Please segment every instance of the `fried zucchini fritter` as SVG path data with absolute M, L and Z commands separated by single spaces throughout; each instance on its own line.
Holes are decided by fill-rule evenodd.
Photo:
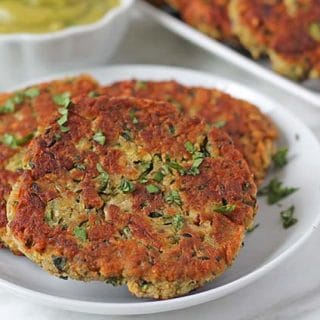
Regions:
M 54 101 L 54 97 L 64 92 L 68 92 L 73 96 L 83 93 L 87 93 L 97 89 L 97 83 L 87 75 L 72 79 L 67 79 L 63 81 L 56 81 L 45 83 L 17 92 L 0 95 L 0 244 L 8 246 L 14 251 L 18 253 L 10 239 L 6 237 L 6 225 L 7 221 L 6 214 L 6 200 L 11 190 L 11 187 L 23 169 L 22 160 L 23 156 L 30 141 L 36 133 L 39 130 L 61 116 L 58 111 L 59 105 Z
M 228 14 L 228 7 L 230 0 L 192 0 L 188 1 L 184 0 L 167 0 L 167 3 L 177 10 L 185 22 L 213 38 L 235 44 L 237 43 L 236 38 L 232 31 L 230 20 Z
M 257 107 L 243 100 L 236 99 L 218 90 L 198 87 L 188 87 L 173 81 L 156 82 L 148 81 L 145 82 L 133 80 L 131 81 L 122 81 L 100 89 L 100 93 L 115 96 L 124 95 L 161 100 L 165 100 L 175 105 L 179 111 L 190 116 L 200 117 L 210 125 L 219 127 L 229 134 L 236 146 L 243 154 L 248 163 L 250 168 L 254 175 L 257 185 L 261 184 L 269 168 L 274 150 L 274 142 L 278 137 L 277 129 L 268 116 L 259 111 Z
M 244 47 L 248 49 L 254 58 L 258 58 L 262 55 L 267 55 L 271 60 L 273 68 L 278 72 L 290 78 L 297 80 L 302 80 L 308 78 L 320 78 L 320 0 L 231 0 L 229 11 L 233 26 L 233 30 L 239 38 Z
M 246 162 L 240 152 L 235 149 L 230 138 L 219 129 L 209 127 L 201 120 L 183 115 L 173 106 L 167 103 L 126 97 L 116 98 L 103 97 L 74 99 L 73 103 L 64 105 L 67 122 L 52 124 L 31 142 L 24 165 L 29 167 L 19 179 L 12 192 L 8 204 L 9 230 L 20 250 L 28 257 L 54 275 L 88 281 L 93 280 L 105 281 L 114 285 L 126 284 L 135 296 L 165 299 L 186 294 L 218 276 L 232 263 L 241 246 L 246 228 L 252 223 L 256 210 L 256 187 Z

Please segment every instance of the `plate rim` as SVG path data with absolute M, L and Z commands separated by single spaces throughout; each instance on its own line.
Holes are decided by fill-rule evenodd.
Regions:
M 307 240 L 314 230 L 320 223 L 320 212 L 315 216 L 314 220 L 301 236 L 289 247 L 272 259 L 251 272 L 235 280 L 215 288 L 185 296 L 167 300 L 138 302 L 123 302 L 125 303 L 87 301 L 56 296 L 30 289 L 8 281 L 0 278 L 0 286 L 19 296 L 38 303 L 62 309 L 86 313 L 110 315 L 127 315 L 148 314 L 182 309 L 197 305 L 220 298 L 230 293 L 238 290 L 251 283 L 270 271 L 286 259 L 302 245 Z M 176 67 L 163 65 L 141 64 L 123 64 L 110 66 L 91 68 L 59 73 L 25 82 L 8 89 L 15 90 L 41 82 L 70 76 L 74 76 L 82 74 L 88 74 L 96 78 L 98 73 L 110 74 L 118 70 L 126 71 L 130 71 L 127 79 L 131 78 L 130 72 L 137 73 L 141 73 L 147 70 L 156 72 L 160 70 L 170 70 L 168 78 L 175 80 L 174 73 L 185 73 L 208 79 L 213 82 L 220 82 L 242 89 L 246 92 L 263 99 L 264 104 L 272 104 L 275 108 L 281 112 L 286 114 L 289 118 L 300 125 L 309 136 L 317 150 L 313 150 L 320 156 L 320 145 L 317 139 L 311 130 L 294 114 L 284 106 L 271 98 L 240 83 L 223 77 L 208 73 L 186 68 Z M 164 77 L 159 76 L 158 81 L 164 80 Z M 179 76 L 175 79 L 179 81 Z M 115 79 L 112 81 L 119 81 Z

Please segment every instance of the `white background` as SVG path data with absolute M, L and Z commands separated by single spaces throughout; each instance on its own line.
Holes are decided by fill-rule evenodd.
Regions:
M 0 319 L 18 320 L 40 320 L 45 319 L 52 320 L 61 319 L 72 320 L 147 319 L 189 320 L 193 319 L 238 320 L 283 320 L 290 319 L 316 320 L 320 319 L 320 234 L 317 228 L 307 242 L 292 256 L 279 267 L 260 280 L 245 288 L 233 294 L 215 301 L 196 307 L 184 310 L 154 315 L 129 317 L 103 316 L 86 315 L 43 307 L 20 299 L 0 289 Z M 108 64 L 129 64 L 136 63 L 174 65 L 201 70 L 232 79 L 271 96 L 294 113 L 320 138 L 320 110 L 276 88 L 241 70 L 236 68 L 190 44 L 174 35 L 146 17 L 135 14 L 130 29 L 116 55 Z

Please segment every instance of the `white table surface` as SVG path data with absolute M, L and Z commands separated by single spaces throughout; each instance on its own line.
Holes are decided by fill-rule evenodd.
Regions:
M 191 319 L 240 320 L 283 320 L 290 319 L 316 320 L 320 319 L 320 232 L 318 228 L 303 246 L 283 264 L 263 278 L 255 282 L 249 286 L 231 295 L 206 304 L 184 310 L 153 315 L 128 317 L 100 316 L 81 314 L 49 308 L 28 302 L 0 289 L 0 319 L 21 320 L 55 320 L 59 319 L 70 320 L 148 319 L 187 320 Z M 242 83 L 273 97 L 293 112 L 320 138 L 320 109 L 315 108 L 300 100 L 287 94 L 249 74 L 226 63 L 220 59 L 212 56 L 172 34 L 148 18 L 135 12 L 131 26 L 117 54 L 109 63 L 114 64 L 135 63 L 142 64 L 162 64 L 186 67 L 201 70 L 223 76 Z

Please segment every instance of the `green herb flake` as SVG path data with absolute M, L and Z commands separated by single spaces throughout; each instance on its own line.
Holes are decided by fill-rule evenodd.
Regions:
M 185 148 L 189 153 L 193 154 L 196 150 L 193 144 L 189 141 L 188 140 L 185 144 Z
M 120 190 L 124 193 L 130 193 L 134 191 L 135 189 L 135 188 L 132 182 L 124 178 L 122 178 L 120 184 L 119 189 L 120 187 Z
M 320 22 L 314 22 L 309 25 L 309 33 L 310 37 L 316 41 L 319 41 L 320 43 Z
M 29 98 L 32 99 L 33 99 L 39 96 L 40 95 L 40 91 L 39 88 L 35 87 L 31 87 L 33 88 L 29 88 L 24 91 L 24 95 Z
M 148 216 L 151 218 L 158 218 L 163 217 L 163 214 L 159 212 L 150 212 Z
M 172 224 L 173 228 L 177 231 L 182 229 L 184 224 L 184 217 L 182 215 L 176 214 L 178 215 L 173 216 L 172 220 Z
M 213 207 L 213 211 L 224 214 L 227 214 L 233 212 L 235 210 L 236 206 L 235 204 L 223 204 L 219 205 L 216 205 Z
M 168 166 L 173 169 L 178 171 L 180 175 L 185 175 L 186 171 L 186 169 L 181 165 L 175 161 L 171 161 L 167 163 Z
M 88 93 L 88 97 L 93 98 L 98 97 L 101 95 L 95 91 L 91 91 Z
M 82 241 L 86 241 L 87 239 L 87 232 L 85 226 L 78 226 L 74 228 L 73 232 L 76 237 Z
M 179 192 L 177 190 L 173 190 L 169 192 L 165 195 L 165 201 L 169 204 L 175 204 L 179 206 L 183 205 L 182 204 L 182 201 Z
M 157 173 L 156 171 L 153 177 L 153 181 L 154 179 L 155 181 L 160 183 L 163 179 L 164 177 L 163 173 L 161 171 L 157 171 Z
M 93 140 L 101 145 L 104 145 L 106 141 L 106 138 L 104 134 L 100 131 L 96 133 L 95 133 L 93 137 Z
M 273 178 L 268 185 L 259 190 L 258 195 L 263 196 L 267 196 L 267 201 L 270 205 L 274 204 L 278 202 L 282 199 L 290 195 L 298 190 L 298 188 L 287 187 L 283 187 L 282 181 L 281 183 L 277 178 Z
M 61 256 L 52 256 L 52 261 L 54 265 L 57 269 L 58 271 L 62 272 L 65 268 L 67 263 L 67 259 L 65 257 Z
M 23 102 L 23 95 L 21 92 L 17 92 L 16 94 L 11 97 L 6 101 L 4 105 L 0 106 L 0 114 L 2 114 L 11 113 L 15 111 L 15 107 Z
M 53 100 L 56 104 L 65 108 L 68 108 L 71 102 L 71 96 L 69 92 L 68 92 L 61 93 L 63 94 L 53 96 Z
M 152 194 L 156 194 L 160 192 L 161 190 L 158 186 L 151 184 L 150 184 L 146 186 L 146 189 L 148 193 Z
M 7 134 L 7 133 L 0 138 L 0 142 L 12 148 L 16 148 L 20 146 L 22 146 L 29 142 L 33 137 L 34 136 L 33 133 L 30 134 L 22 138 L 18 138 L 11 134 Z
M 287 158 L 288 152 L 288 148 L 285 147 L 283 148 L 278 149 L 276 153 L 274 154 L 272 158 L 275 166 L 279 168 L 283 168 L 288 162 Z
M 82 163 L 75 163 L 74 166 L 74 168 L 79 169 L 77 170 L 84 171 L 86 169 L 86 165 Z
M 126 140 L 128 141 L 132 141 L 132 138 L 130 129 L 125 129 L 125 130 L 121 132 L 121 136 Z
M 225 126 L 227 122 L 225 120 L 222 120 L 218 121 L 214 123 L 214 127 L 219 128 L 219 129 L 224 127 Z
M 259 224 L 259 223 L 252 226 L 247 229 L 246 233 L 251 233 L 261 225 Z
M 147 87 L 147 82 L 143 81 L 136 81 L 135 84 L 135 90 L 137 90 L 146 89 Z
M 106 279 L 105 282 L 105 283 L 110 284 L 113 286 L 118 286 L 122 285 L 123 281 L 123 279 L 122 278 L 114 277 L 110 277 Z
M 283 228 L 287 229 L 289 228 L 298 222 L 298 221 L 294 216 L 294 212 L 295 208 L 296 207 L 292 206 L 287 209 L 280 212 L 280 214 L 282 221 Z
M 127 226 L 123 228 L 121 232 L 121 234 L 125 236 L 126 240 L 127 239 L 131 238 L 131 231 L 129 227 Z
M 106 189 L 107 186 L 109 181 L 109 175 L 103 168 L 100 163 L 97 163 L 96 168 L 99 173 L 98 179 L 99 181 L 99 190 L 100 192 Z
M 136 111 L 133 109 L 132 108 L 129 112 L 129 115 L 131 119 L 133 124 L 138 124 L 139 122 L 138 118 L 136 116 Z

